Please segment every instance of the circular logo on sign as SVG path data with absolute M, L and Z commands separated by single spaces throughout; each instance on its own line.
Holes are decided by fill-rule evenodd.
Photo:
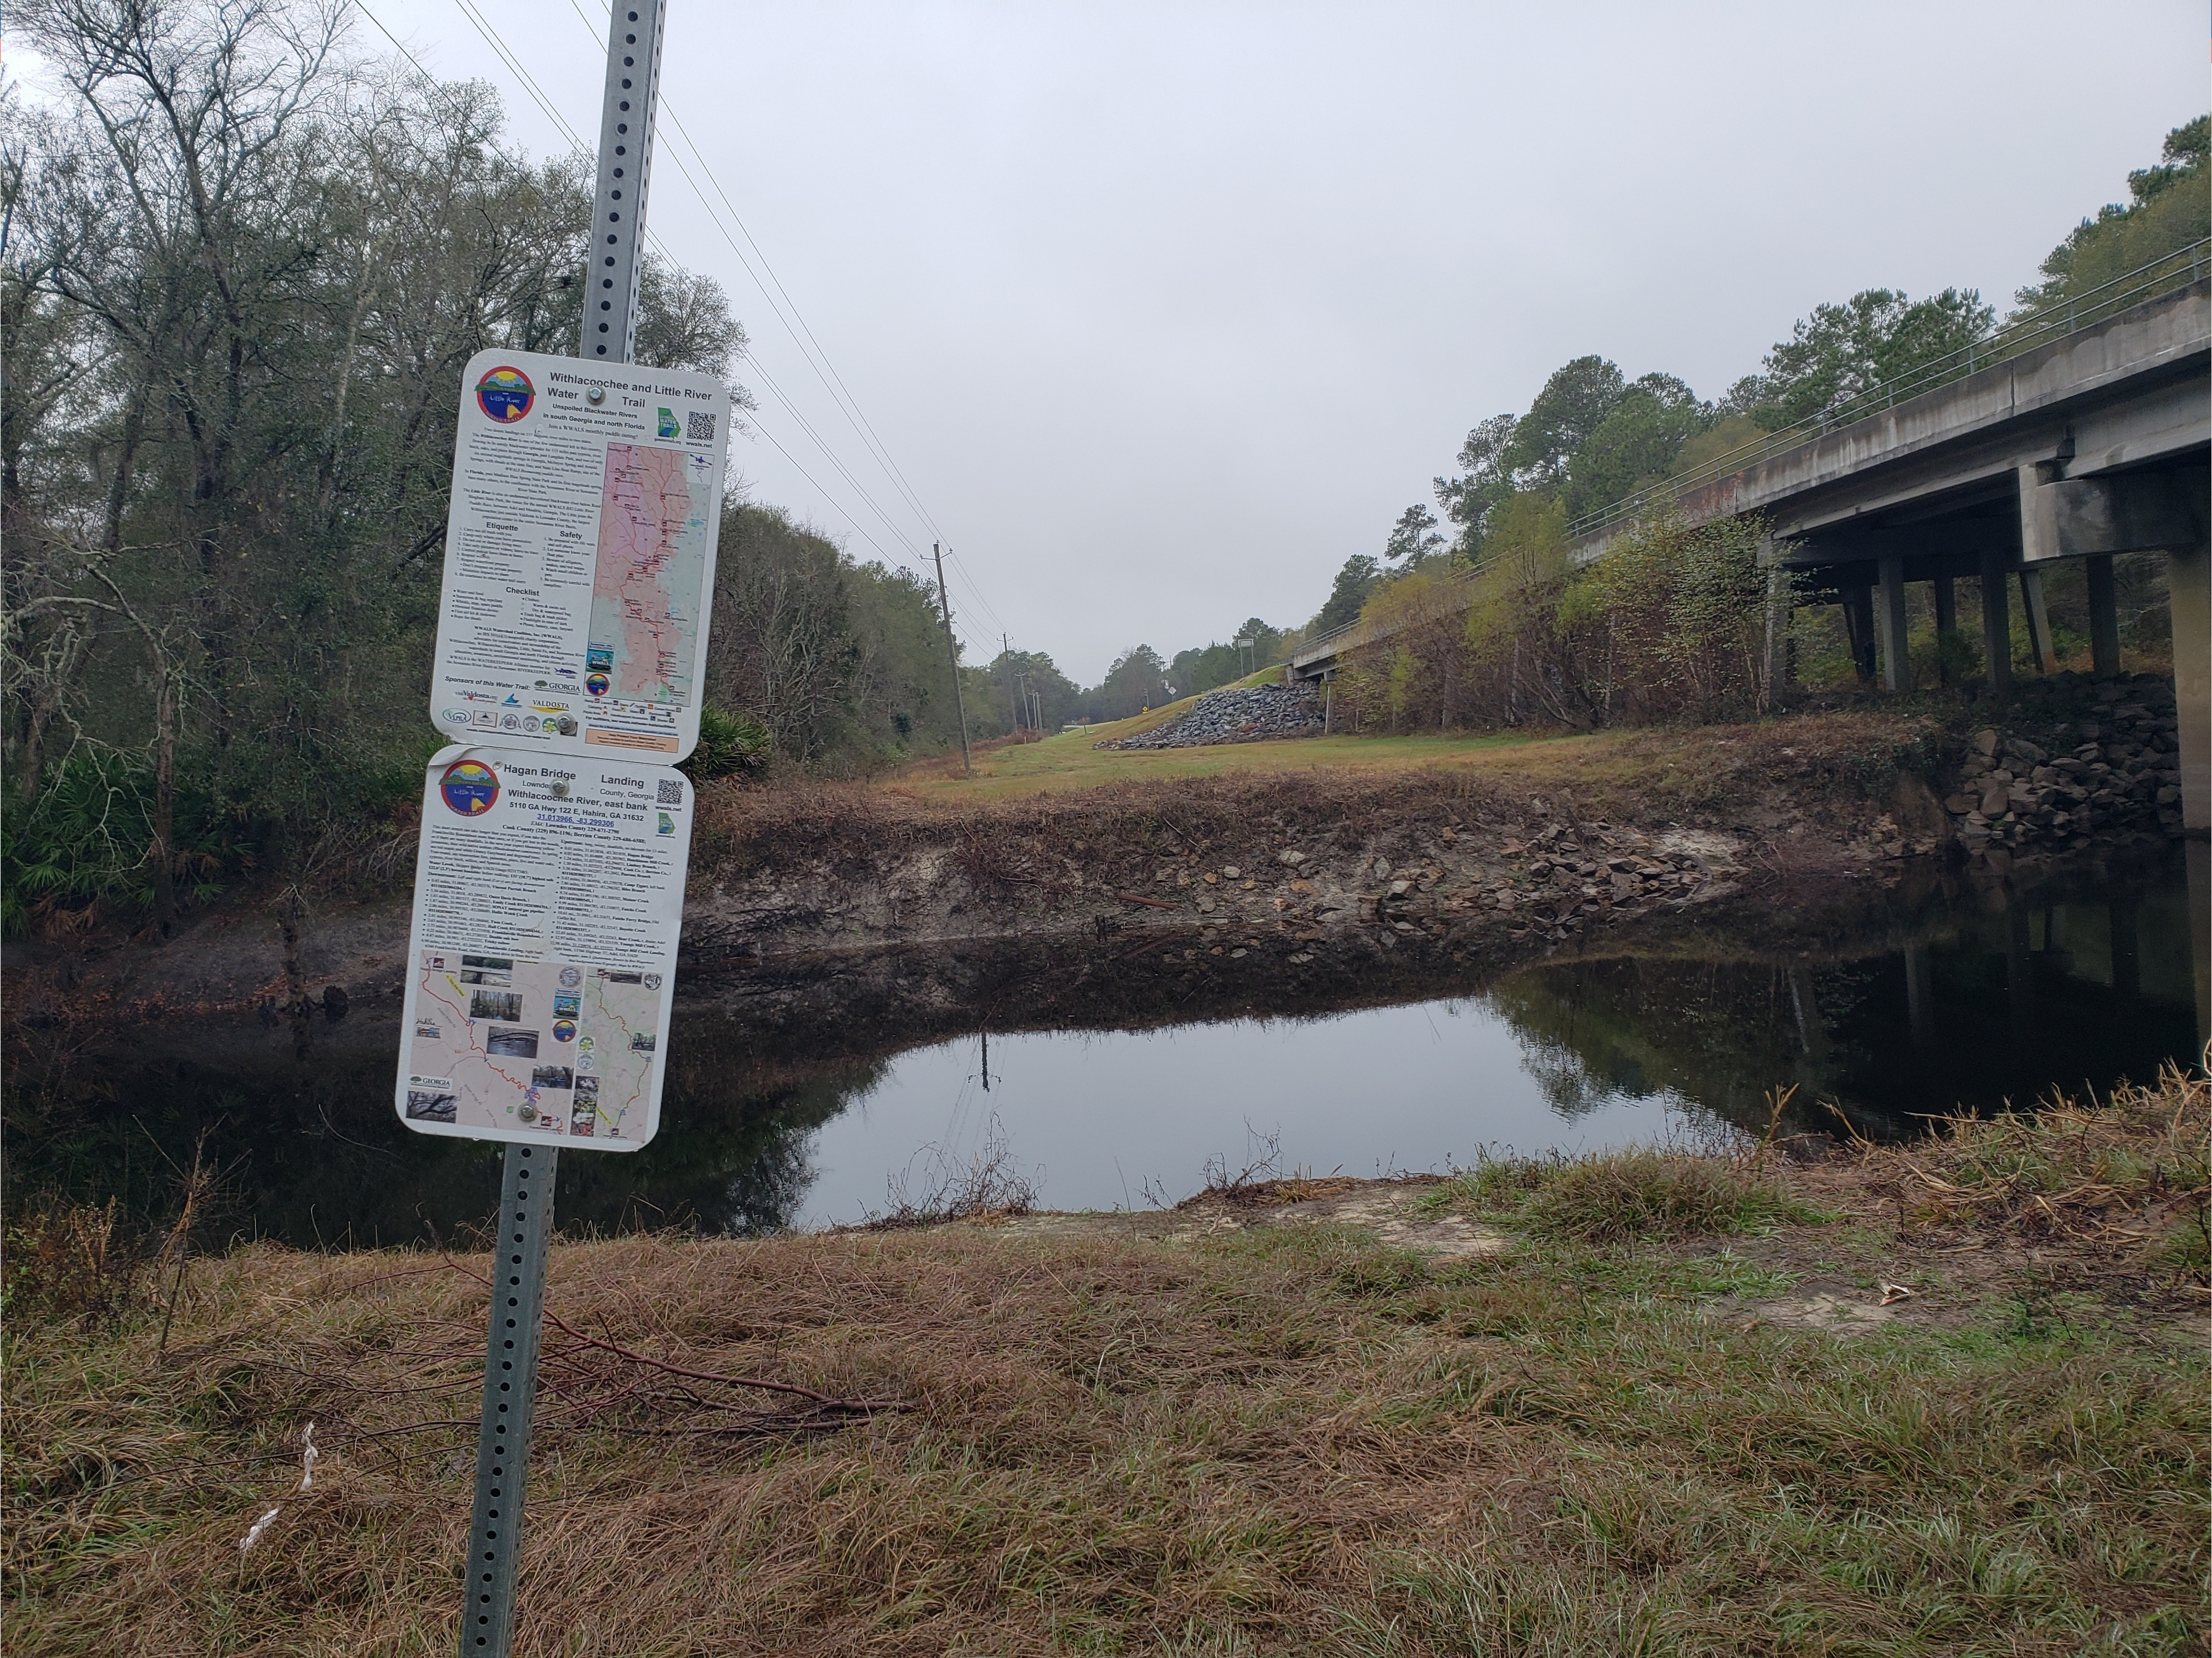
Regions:
M 611 677 L 604 672 L 594 672 L 586 676 L 585 684 L 586 690 L 594 696 L 605 696 L 611 688 Z
M 554 1022 L 551 1029 L 554 1039 L 556 1042 L 566 1043 L 574 1037 L 576 1030 L 575 1022 L 566 1019 L 561 1019 Z
M 500 786 L 496 774 L 489 767 L 473 760 L 459 760 L 446 768 L 440 785 L 441 794 L 449 808 L 460 815 L 477 816 L 488 811 L 499 796 Z
M 486 373 L 479 381 L 475 392 L 481 409 L 489 417 L 504 424 L 522 420 L 534 402 L 534 387 L 521 370 L 502 365 Z

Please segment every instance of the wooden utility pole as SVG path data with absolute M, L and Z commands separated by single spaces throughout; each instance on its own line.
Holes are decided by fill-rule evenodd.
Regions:
M 964 775 L 973 775 L 964 711 L 964 702 L 960 683 L 957 648 L 950 618 L 949 598 L 942 566 L 941 544 L 933 542 L 933 552 L 939 588 L 941 610 L 947 641 L 958 721 Z

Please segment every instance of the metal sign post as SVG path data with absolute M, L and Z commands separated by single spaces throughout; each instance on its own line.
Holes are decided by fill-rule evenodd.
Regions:
M 459 1647 L 462 1658 L 508 1658 L 512 1652 L 528 1457 L 534 1409 L 544 1294 L 558 1152 L 554 1145 L 509 1143 L 505 1145 L 475 1491 Z M 628 364 L 635 345 L 647 180 L 664 35 L 665 0 L 616 0 L 611 9 L 596 193 L 585 270 L 580 357 Z

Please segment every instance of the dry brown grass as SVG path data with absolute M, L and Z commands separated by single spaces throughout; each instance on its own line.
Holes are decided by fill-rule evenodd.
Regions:
M 1180 1242 L 1115 1223 L 1054 1231 L 972 1226 L 738 1242 L 641 1238 L 557 1247 L 526 1558 L 521 1652 L 534 1655 L 1146 1652 L 1395 1655 L 1613 1652 L 2201 1652 L 2205 1358 L 2150 1267 L 2127 1303 L 2016 1330 L 1998 1302 L 1853 1341 L 1709 1315 L 1786 1287 L 1785 1274 L 1711 1245 L 1548 1242 L 1440 1266 L 1330 1225 L 1268 1225 Z M 479 1261 L 405 1253 L 319 1257 L 258 1247 L 193 1266 L 164 1357 L 150 1317 L 112 1332 L 18 1320 L 6 1338 L 10 1654 L 412 1654 L 450 1649 L 471 1479 L 484 1304 Z M 820 1406 L 697 1378 L 744 1375 L 904 1407 L 825 1421 Z M 1832 1224 L 1770 1236 L 1842 1258 L 1894 1248 L 1893 1235 Z M 293 1495 L 307 1422 L 325 1454 L 312 1491 Z M 2088 1118 L 2064 1132 L 2142 1140 L 2148 1110 L 2117 1128 Z M 272 1503 L 283 1511 L 250 1554 L 239 1540 Z
M 2030 1240 L 2056 1239 L 2106 1252 L 2154 1254 L 2190 1269 L 2200 1282 L 2212 1282 L 2212 1081 L 2171 1066 L 2153 1085 L 2116 1087 L 2102 1104 L 2060 1093 L 2032 1114 L 1955 1119 L 1929 1142 L 1906 1146 L 1864 1147 L 1863 1175 L 1909 1224 L 1998 1229 Z
M 1353 749 L 1376 752 L 1377 762 L 1186 775 L 1109 777 L 1074 791 L 978 795 L 878 783 L 803 783 L 768 789 L 727 782 L 703 789 L 693 847 L 696 868 L 731 873 L 822 858 L 872 859 L 920 844 L 949 844 L 964 871 L 1001 880 L 1013 857 L 1128 855 L 1334 829 L 1353 837 L 1492 811 L 1519 815 L 1540 800 L 1552 813 L 1627 823 L 1671 823 L 1688 813 L 1709 813 L 1784 787 L 1803 805 L 1824 800 L 1847 810 L 1885 802 L 1899 768 L 1932 768 L 1942 732 L 1924 715 L 1872 709 L 1808 714 L 1738 726 L 1601 733 L 1553 741 L 1458 745 L 1458 758 L 1389 764 L 1389 738 L 1353 742 Z M 1237 745 L 1237 751 L 1312 750 L 1313 744 Z

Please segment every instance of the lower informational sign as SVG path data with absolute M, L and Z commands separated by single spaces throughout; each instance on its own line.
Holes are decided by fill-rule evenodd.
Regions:
M 444 749 L 427 770 L 395 1104 L 405 1126 L 422 1133 L 488 1139 L 548 1141 L 611 1151 L 637 1150 L 658 1128 L 690 830 L 692 791 L 684 774 L 661 767 L 486 748 Z

